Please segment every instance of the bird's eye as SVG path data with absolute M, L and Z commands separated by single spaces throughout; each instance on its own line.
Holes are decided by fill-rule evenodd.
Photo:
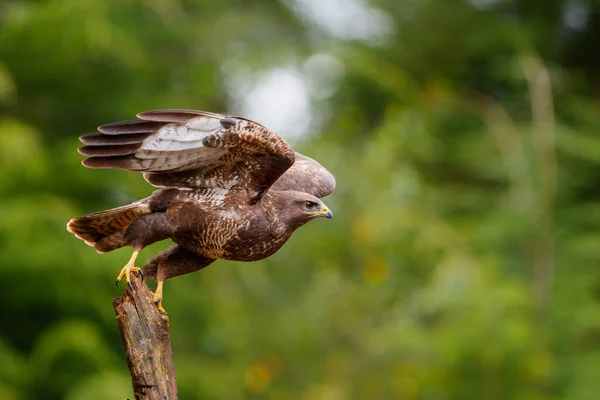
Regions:
M 305 202 L 306 208 L 311 209 L 316 207 L 317 205 L 317 203 L 310 201 Z

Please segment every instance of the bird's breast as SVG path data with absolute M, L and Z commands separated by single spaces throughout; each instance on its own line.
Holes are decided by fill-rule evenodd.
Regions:
M 260 208 L 240 208 L 233 206 L 214 209 L 204 208 L 200 211 L 180 214 L 181 226 L 185 227 L 173 238 L 176 242 L 189 250 L 206 257 L 217 259 L 224 259 L 238 261 L 256 261 L 267 257 L 275 253 L 289 238 L 292 232 L 281 228 L 279 221 L 265 215 Z
M 236 234 L 231 237 L 224 248 L 223 258 L 238 261 L 256 261 L 268 257 L 273 254 L 288 240 L 291 235 L 273 226 L 272 222 L 262 216 L 258 217 L 250 217 L 244 220 L 239 226 Z

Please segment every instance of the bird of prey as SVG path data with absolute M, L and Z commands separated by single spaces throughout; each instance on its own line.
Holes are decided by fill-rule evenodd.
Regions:
M 84 146 L 77 150 L 87 157 L 81 164 L 90 168 L 115 168 L 142 172 L 145 180 L 159 189 L 146 198 L 124 206 L 71 219 L 66 226 L 68 230 L 100 253 L 104 253 L 126 246 L 133 247 L 133 254 L 118 276 L 117 284 L 124 278 L 129 284 L 131 272 L 158 281 L 153 298 L 162 314 L 163 283 L 166 279 L 202 269 L 218 259 L 241 261 L 255 261 L 271 256 L 288 240 L 296 229 L 311 220 L 321 218 L 332 219 L 332 213 L 320 199 L 335 190 L 334 176 L 313 159 L 293 151 L 286 141 L 260 124 L 244 118 L 192 110 L 158 110 L 139 113 L 136 120 L 107 124 L 98 128 L 98 132 L 79 137 Z M 165 239 L 172 239 L 176 245 L 152 258 L 141 270 L 134 265 L 137 256 L 144 247 Z

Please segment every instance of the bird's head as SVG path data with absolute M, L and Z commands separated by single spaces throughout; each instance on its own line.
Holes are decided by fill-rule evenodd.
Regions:
M 321 218 L 333 219 L 333 214 L 329 209 L 319 198 L 307 193 L 292 191 L 280 192 L 283 196 L 279 200 L 284 202 L 285 218 L 296 228 L 306 223 L 311 220 Z
M 303 216 L 309 220 L 317 218 L 326 218 L 332 221 L 333 215 L 330 209 L 318 198 L 309 194 L 305 194 L 298 199 L 296 199 L 295 204 L 298 209 Z

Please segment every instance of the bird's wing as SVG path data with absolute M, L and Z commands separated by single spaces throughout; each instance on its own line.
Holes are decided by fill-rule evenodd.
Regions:
M 274 183 L 271 189 L 279 191 L 288 190 L 294 190 L 308 193 L 320 198 L 324 197 L 332 193 L 335 188 L 336 182 L 332 174 L 316 161 L 297 152 L 296 151 L 294 164 Z
M 80 153 L 90 157 L 83 161 L 83 165 L 92 168 L 116 168 L 142 172 L 149 183 L 159 187 L 183 187 L 225 189 L 242 188 L 248 191 L 251 202 L 258 201 L 271 186 L 294 162 L 294 152 L 284 139 L 257 123 L 246 119 L 193 110 L 159 110 L 140 113 L 137 120 L 107 124 L 98 128 L 99 133 L 84 135 L 79 139 L 86 145 L 78 149 Z

